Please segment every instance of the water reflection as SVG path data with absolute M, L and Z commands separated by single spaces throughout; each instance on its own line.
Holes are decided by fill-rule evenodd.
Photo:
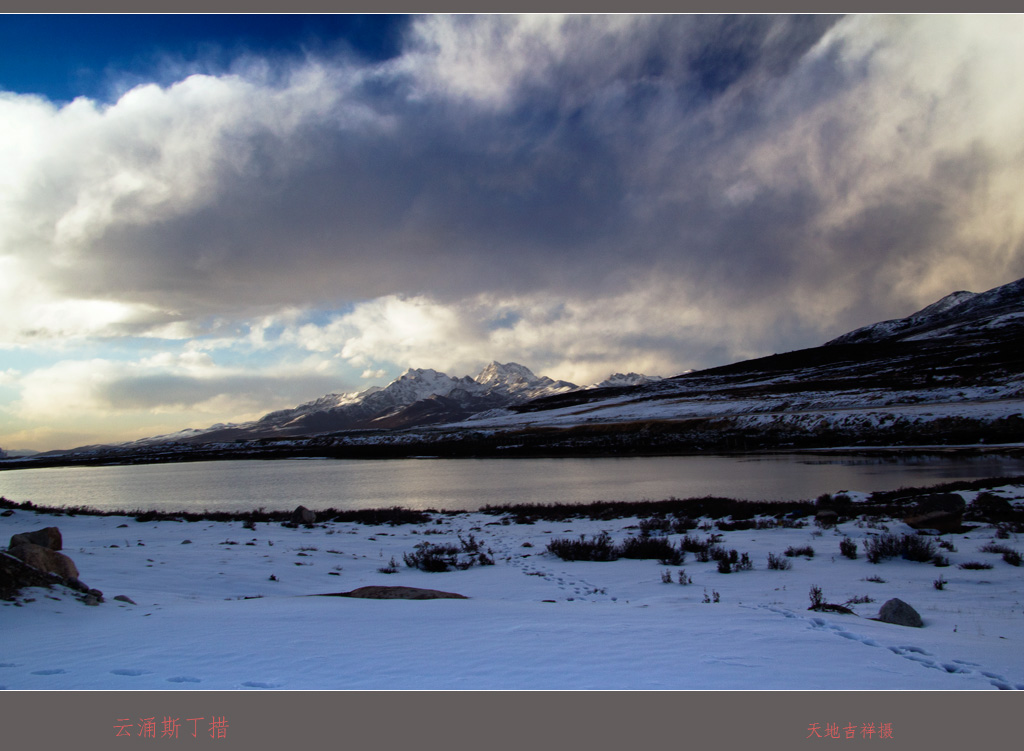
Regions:
M 584 503 L 601 500 L 653 500 L 709 496 L 721 496 L 751 500 L 799 500 L 842 490 L 870 492 L 960 480 L 1024 475 L 1024 459 L 1012 456 L 834 455 L 781 454 L 738 457 L 710 456 L 571 459 L 533 459 L 301 460 L 206 462 L 159 465 L 57 468 L 0 472 L 0 493 L 9 499 L 51 506 L 85 506 L 113 510 L 289 510 L 300 504 L 314 509 L 400 507 L 464 510 L 509 503 Z

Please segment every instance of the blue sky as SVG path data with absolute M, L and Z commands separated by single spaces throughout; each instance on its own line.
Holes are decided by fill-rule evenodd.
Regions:
M 54 101 L 67 101 L 83 96 L 104 100 L 119 93 L 126 81 L 159 81 L 172 84 L 173 64 L 208 73 L 227 72 L 237 58 L 247 55 L 279 57 L 318 55 L 351 54 L 369 61 L 378 61 L 398 54 L 401 31 L 409 19 L 396 15 L 182 14 L 131 15 L 103 14 L 40 15 L 5 15 L 0 22 L 0 49 L 4 49 L 0 85 L 4 91 L 42 95 Z
M 0 241 L 0 447 L 46 449 L 126 440 L 257 416 L 323 395 L 383 384 L 412 366 L 473 375 L 491 360 L 520 362 L 545 375 L 585 384 L 628 370 L 664 375 L 817 344 L 858 326 L 908 314 L 959 288 L 979 291 L 1023 277 L 1024 96 L 1014 84 L 1022 61 L 1020 16 L 191 16 L 7 16 L 0 16 Z

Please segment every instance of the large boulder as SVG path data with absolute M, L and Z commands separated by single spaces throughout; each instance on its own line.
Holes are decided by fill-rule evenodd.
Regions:
M 914 508 L 903 521 L 915 530 L 930 529 L 943 533 L 951 533 L 959 531 L 962 525 L 966 503 L 959 494 L 951 493 L 942 493 L 923 496 L 918 499 Z
M 59 579 L 53 575 L 44 573 L 26 565 L 23 561 L 0 551 L 0 600 L 12 600 L 25 587 L 50 587 L 55 583 L 59 583 Z
M 0 552 L 0 599 L 13 601 L 23 587 L 41 587 L 50 588 L 56 585 L 65 587 L 79 594 L 79 599 L 88 604 L 97 604 L 103 601 L 103 593 L 99 590 L 90 588 L 77 578 L 64 578 L 55 573 L 42 571 L 7 552 Z M 56 556 L 62 554 L 53 552 Z
M 30 543 L 22 543 L 8 549 L 8 553 L 28 565 L 44 573 L 52 573 L 66 580 L 79 579 L 79 573 L 73 561 L 67 556 L 57 551 L 44 546 Z
M 314 524 L 316 520 L 316 516 L 315 512 L 309 509 L 304 506 L 300 505 L 293 512 L 291 516 L 291 523 L 298 525 L 310 525 Z
M 55 527 L 49 527 L 35 531 L 12 535 L 8 548 L 14 548 L 24 543 L 28 543 L 48 548 L 51 550 L 58 551 L 62 549 L 62 537 L 59 528 Z
M 887 601 L 881 606 L 877 620 L 896 625 L 911 627 L 923 627 L 923 622 L 919 614 L 912 606 L 897 598 L 894 598 Z

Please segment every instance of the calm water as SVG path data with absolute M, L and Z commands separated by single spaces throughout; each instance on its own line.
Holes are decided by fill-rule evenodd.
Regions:
M 871 491 L 997 476 L 1024 475 L 1024 458 L 994 456 L 966 457 L 906 457 L 883 459 L 849 456 L 822 457 L 790 454 L 753 457 L 684 457 L 503 460 L 499 459 L 310 460 L 230 461 L 134 466 L 54 468 L 0 472 L 0 496 L 47 506 L 88 506 L 102 509 L 135 510 L 290 510 L 301 504 L 311 509 L 392 507 L 473 510 L 488 504 L 519 503 L 583 503 L 601 500 L 654 500 L 715 495 L 751 500 L 785 500 L 812 499 L 823 493 L 844 490 Z

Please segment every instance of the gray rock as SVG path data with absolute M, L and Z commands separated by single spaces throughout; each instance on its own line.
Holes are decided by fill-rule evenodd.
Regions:
M 136 605 L 136 603 L 129 597 L 125 595 L 118 595 L 113 597 L 114 600 Z
M 881 606 L 877 620 L 896 625 L 911 627 L 923 627 L 923 622 L 919 614 L 912 606 L 897 598 L 894 598 L 887 601 Z
M 30 532 L 16 534 L 11 537 L 8 547 L 13 548 L 26 543 L 42 546 L 51 550 L 58 551 L 62 549 L 62 537 L 60 531 L 57 527 L 49 527 L 42 529 Z

